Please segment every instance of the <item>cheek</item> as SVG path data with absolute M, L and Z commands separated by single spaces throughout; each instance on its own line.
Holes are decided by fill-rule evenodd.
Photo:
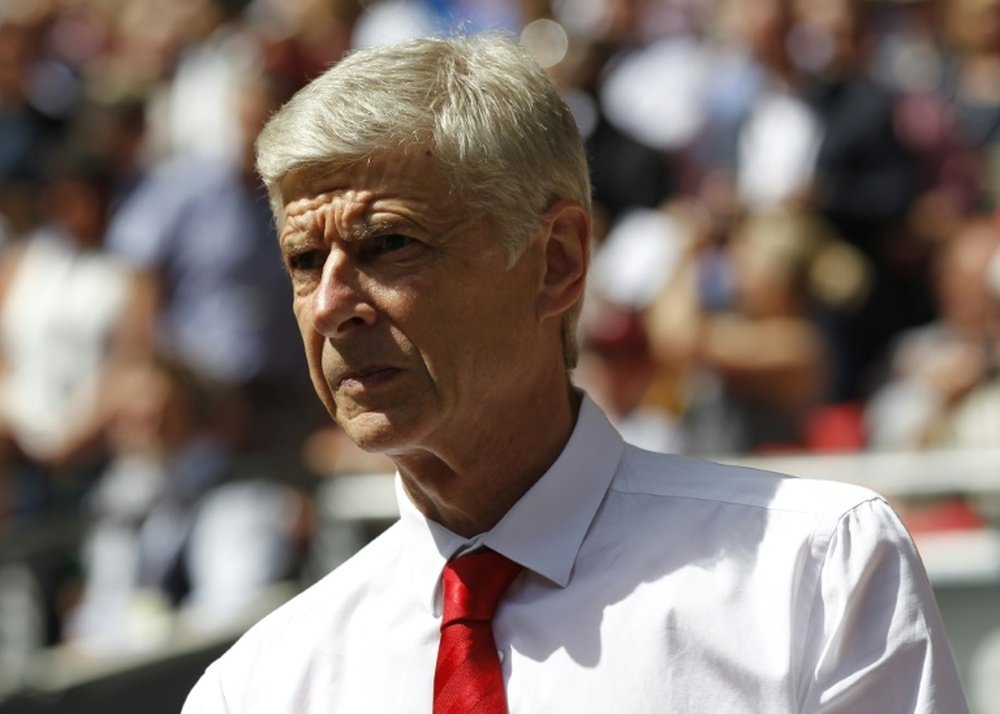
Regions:
M 322 341 L 317 339 L 321 337 L 312 326 L 313 322 L 309 308 L 305 301 L 297 299 L 293 302 L 293 312 L 297 322 L 306 356 L 311 370 L 314 368 L 314 360 L 318 357 L 317 349 L 321 350 L 322 345 Z
M 530 340 L 533 312 L 531 305 L 520 295 L 489 287 L 483 287 L 460 303 L 462 307 L 451 310 L 449 316 L 439 322 L 447 352 L 444 357 L 455 365 L 456 369 L 464 369 L 466 376 L 476 379 L 498 378 L 503 365 L 517 364 L 524 355 L 518 354 Z
M 392 330 L 397 344 L 408 345 L 418 354 L 433 381 L 440 383 L 452 381 L 463 376 L 465 362 L 474 359 L 473 353 L 484 346 L 480 332 L 484 318 L 465 297 L 450 290 L 446 300 L 440 290 L 433 298 L 416 301 L 405 311 L 397 311 Z
M 293 309 L 299 328 L 302 340 L 310 377 L 317 395 L 330 413 L 333 414 L 333 402 L 324 376 L 323 365 L 324 346 L 326 342 L 325 338 L 312 327 L 312 321 L 307 308 L 296 301 Z

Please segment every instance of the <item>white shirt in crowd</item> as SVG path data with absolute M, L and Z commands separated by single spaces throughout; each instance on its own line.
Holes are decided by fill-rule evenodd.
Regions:
M 849 485 L 805 480 L 644 451 L 625 443 L 592 401 L 585 398 L 573 435 L 555 464 L 491 531 L 468 541 L 420 515 L 396 483 L 402 519 L 347 563 L 259 623 L 205 673 L 190 695 L 183 714 L 430 713 L 441 607 L 440 573 L 447 560 L 461 551 L 487 546 L 522 564 L 526 570 L 512 583 L 493 623 L 512 714 L 547 712 L 685 713 L 764 712 L 913 712 L 959 714 L 968 711 L 929 582 L 909 536 L 884 500 L 872 492 Z

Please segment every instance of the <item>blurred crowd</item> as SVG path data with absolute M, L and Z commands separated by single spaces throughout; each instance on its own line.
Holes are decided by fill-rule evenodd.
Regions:
M 328 475 L 392 469 L 383 459 L 357 452 L 325 418 L 310 391 L 266 197 L 253 171 L 253 141 L 266 116 L 307 81 L 351 49 L 419 34 L 496 29 L 517 33 L 562 90 L 588 143 L 595 192 L 595 245 L 576 376 L 634 442 L 653 448 L 708 454 L 998 446 L 1000 436 L 1000 0 L 2 0 L 0 18 L 0 543 L 68 521 L 72 548 L 20 550 L 19 569 L 0 563 L 0 656 L 66 640 L 91 649 L 122 650 L 156 638 L 135 614 L 195 605 L 217 621 L 266 583 L 303 574 L 316 528 L 315 491 Z M 3 611 L 26 588 L 35 594 L 40 625 Z

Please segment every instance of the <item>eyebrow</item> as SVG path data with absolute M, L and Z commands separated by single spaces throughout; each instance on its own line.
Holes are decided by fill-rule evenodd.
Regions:
M 338 236 L 339 241 L 346 243 L 360 243 L 390 232 L 408 230 L 415 231 L 419 230 L 419 226 L 411 220 L 400 216 L 373 219 L 363 216 L 353 222 L 347 234 Z M 306 243 L 320 237 L 325 243 L 325 232 L 318 227 L 315 221 L 307 220 L 308 213 L 289 217 L 285 222 L 291 226 L 279 235 L 279 246 L 283 248 L 300 243 Z

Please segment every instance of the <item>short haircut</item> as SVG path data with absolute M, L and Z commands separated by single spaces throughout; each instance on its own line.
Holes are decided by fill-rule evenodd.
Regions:
M 276 220 L 283 221 L 282 181 L 292 170 L 308 167 L 341 168 L 381 152 L 424 146 L 435 154 L 451 187 L 470 209 L 481 211 L 499 226 L 508 263 L 512 265 L 527 247 L 544 211 L 557 200 L 575 200 L 591 211 L 591 191 L 585 151 L 575 121 L 547 75 L 515 40 L 498 34 L 487 33 L 446 39 L 419 39 L 351 53 L 296 94 L 265 126 L 257 141 L 258 169 L 268 190 Z M 575 330 L 580 304 L 568 311 L 564 326 L 567 365 L 574 366 L 576 359 Z

